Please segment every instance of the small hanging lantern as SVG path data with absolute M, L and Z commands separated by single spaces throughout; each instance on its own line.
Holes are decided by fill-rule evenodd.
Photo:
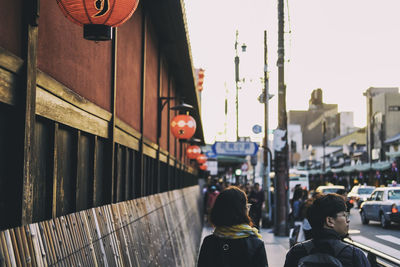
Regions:
M 207 157 L 203 154 L 199 154 L 196 159 L 199 164 L 203 164 L 207 161 Z
M 196 122 L 192 116 L 183 114 L 182 115 L 178 115 L 172 119 L 171 124 L 171 131 L 174 136 L 179 139 L 189 139 L 195 134 L 196 128 Z
M 203 89 L 204 75 L 204 69 L 201 69 L 201 67 L 198 71 L 198 75 L 197 88 L 199 92 L 200 90 L 200 93 Z
M 201 164 L 199 167 L 200 170 L 206 171 L 208 166 L 205 164 Z
M 89 40 L 100 41 L 112 40 L 111 27 L 116 27 L 127 21 L 135 11 L 138 5 L 139 0 L 57 0 L 58 5 L 66 17 L 72 22 L 84 27 L 84 38 Z
M 188 147 L 186 151 L 187 157 L 190 159 L 196 159 L 199 154 L 201 154 L 201 148 L 199 146 L 195 145 L 192 145 Z

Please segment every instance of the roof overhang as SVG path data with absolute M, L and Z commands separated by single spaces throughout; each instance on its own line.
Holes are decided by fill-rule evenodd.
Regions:
M 194 138 L 201 139 L 204 145 L 204 136 L 201 117 L 201 110 L 199 98 L 196 91 L 195 74 L 194 68 L 192 62 L 192 58 L 185 11 L 183 0 L 147 0 L 142 2 L 146 13 L 150 18 L 155 28 L 159 41 L 161 51 L 167 62 L 168 68 L 173 78 L 176 88 L 178 96 L 184 97 L 185 103 L 192 105 L 195 110 L 191 114 L 197 122 L 197 129 Z

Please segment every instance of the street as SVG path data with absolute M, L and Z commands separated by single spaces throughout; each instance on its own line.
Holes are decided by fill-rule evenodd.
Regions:
M 393 223 L 386 229 L 381 228 L 380 222 L 370 221 L 368 225 L 362 225 L 358 208 L 352 208 L 350 212 L 350 228 L 349 233 L 352 240 L 382 252 L 395 258 L 400 259 L 400 224 Z

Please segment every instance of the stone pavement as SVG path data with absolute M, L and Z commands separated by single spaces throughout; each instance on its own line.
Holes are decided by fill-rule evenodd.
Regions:
M 286 254 L 289 249 L 289 237 L 278 237 L 273 234 L 271 229 L 261 229 L 260 233 L 262 236 L 264 241 L 267 254 L 268 261 L 269 267 L 283 267 L 286 255 Z M 203 228 L 201 241 L 206 236 L 213 232 L 213 228 L 205 224 Z

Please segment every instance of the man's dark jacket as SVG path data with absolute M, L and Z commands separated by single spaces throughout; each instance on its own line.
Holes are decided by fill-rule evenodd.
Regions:
M 334 230 L 328 229 L 324 229 L 316 234 L 313 232 L 314 236 L 315 236 L 313 240 L 314 244 L 314 248 L 311 253 L 307 254 L 305 247 L 300 243 L 297 244 L 290 249 L 286 256 L 286 259 L 284 267 L 298 267 L 298 262 L 302 257 L 306 256 L 314 252 L 326 253 L 334 256 L 333 254 L 334 248 L 339 244 L 337 243 L 343 242 L 338 234 Z M 359 249 L 351 245 L 348 245 L 338 254 L 336 258 L 341 262 L 344 267 L 370 267 L 370 264 L 363 252 Z
M 247 266 L 256 267 L 266 267 L 268 266 L 266 253 L 263 241 L 254 236 L 250 236 L 246 238 L 234 239 L 221 238 L 214 235 L 210 235 L 204 238 L 201 248 L 198 261 L 198 267 L 243 267 Z

